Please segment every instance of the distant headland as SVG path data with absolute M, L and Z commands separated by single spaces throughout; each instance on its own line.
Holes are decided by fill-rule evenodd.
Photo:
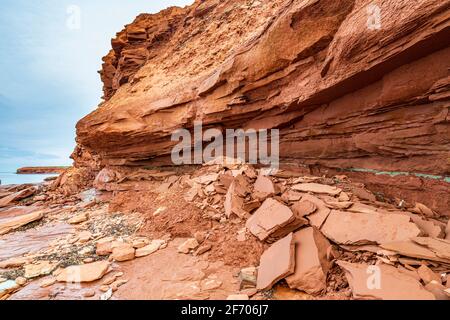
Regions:
M 62 173 L 70 167 L 66 166 L 51 166 L 47 167 L 44 166 L 40 167 L 24 167 L 17 169 L 16 174 L 60 174 Z

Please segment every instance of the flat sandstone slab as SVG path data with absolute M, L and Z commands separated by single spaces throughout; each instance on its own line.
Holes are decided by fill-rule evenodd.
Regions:
M 265 290 L 269 289 L 277 282 L 294 272 L 295 264 L 295 245 L 293 235 L 292 233 L 273 244 L 270 248 L 265 251 L 261 257 L 257 280 L 257 290 Z
M 415 224 L 411 222 L 408 216 L 396 214 L 370 213 L 358 213 L 333 210 L 328 217 L 321 230 L 327 238 L 341 245 L 355 245 L 370 244 L 374 243 L 379 244 L 397 241 L 403 241 L 411 238 L 416 237 L 420 234 L 420 230 Z

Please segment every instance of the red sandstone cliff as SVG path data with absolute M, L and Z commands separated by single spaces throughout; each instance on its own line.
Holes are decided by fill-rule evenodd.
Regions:
M 315 173 L 333 173 L 342 171 L 387 196 L 423 202 L 448 215 L 450 184 L 444 180 L 450 170 L 450 0 L 392 0 L 380 1 L 358 0 L 283 0 L 261 1 L 233 0 L 205 0 L 184 8 L 171 8 L 154 15 L 142 14 L 112 40 L 112 49 L 105 58 L 101 74 L 104 85 L 104 104 L 77 124 L 77 149 L 74 155 L 77 166 L 137 166 L 167 164 L 172 146 L 170 135 L 177 128 L 192 128 L 194 120 L 201 120 L 209 128 L 280 128 L 282 163 Z M 371 2 L 377 4 L 381 12 L 380 28 L 368 28 Z M 376 175 L 379 171 L 413 173 L 396 176 Z

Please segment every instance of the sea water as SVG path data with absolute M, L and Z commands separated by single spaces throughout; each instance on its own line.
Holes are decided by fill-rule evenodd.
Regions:
M 34 183 L 39 183 L 43 182 L 45 178 L 57 176 L 57 174 L 24 174 L 8 173 L 0 172 L 0 177 L 1 185 L 23 184 Z

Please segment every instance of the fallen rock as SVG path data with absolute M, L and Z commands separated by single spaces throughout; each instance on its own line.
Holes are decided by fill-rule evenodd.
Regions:
M 276 237 L 283 237 L 294 230 L 291 230 L 297 228 L 304 222 L 296 217 L 290 208 L 271 198 L 268 198 L 262 205 L 247 221 L 246 224 L 247 229 L 254 235 L 262 241 L 267 239 L 276 233 Z
M 236 191 L 237 186 L 236 181 L 233 181 L 228 190 L 226 195 L 224 204 L 225 212 L 227 218 L 230 218 L 232 214 L 234 214 L 240 218 L 244 218 L 247 213 L 243 208 L 244 204 L 244 199 L 240 196 L 238 195 Z
M 295 268 L 294 273 L 286 278 L 286 281 L 290 288 L 306 292 L 310 294 L 317 294 L 326 289 L 326 285 L 327 275 L 331 265 L 327 259 L 327 252 L 330 246 L 331 246 L 327 239 L 321 234 L 319 230 L 313 227 L 309 227 L 301 230 L 294 234 L 295 252 Z
M 402 214 L 404 214 L 410 217 L 413 222 L 417 225 L 422 232 L 421 236 L 426 236 L 434 238 L 445 238 L 445 231 L 443 227 L 439 223 L 432 220 L 426 220 L 424 219 L 420 216 L 419 215 L 408 212 L 402 212 Z
M 333 196 L 337 196 L 341 193 L 342 189 L 335 187 L 332 186 L 315 183 L 300 183 L 302 184 L 297 184 L 293 186 L 292 185 L 292 190 L 294 190 L 307 193 L 325 194 Z
M 81 265 L 74 266 L 70 266 L 64 269 L 58 274 L 56 279 L 58 282 L 79 283 L 88 282 L 92 282 L 100 279 L 108 272 L 110 263 L 106 261 L 99 261 L 93 263 Z
M 267 176 L 259 175 L 254 185 L 254 192 L 264 194 L 268 197 L 274 195 L 278 193 L 276 189 L 276 187 L 272 180 L 268 177 Z
M 428 237 L 416 237 L 411 239 L 413 240 L 413 241 L 427 248 L 435 253 L 437 257 L 450 261 L 450 241 L 449 241 L 442 239 L 435 239 Z
M 348 245 L 379 244 L 406 240 L 420 235 L 420 230 L 415 224 L 410 222 L 410 218 L 406 216 L 398 214 L 368 213 L 357 213 L 332 210 L 321 230 L 327 238 L 341 245 Z
M 127 244 L 125 243 L 123 244 L 115 247 L 114 246 L 112 251 L 111 258 L 116 261 L 121 262 L 132 260 L 135 258 L 135 250 L 131 244 Z
M 82 295 L 83 295 L 83 297 L 87 298 L 94 297 L 95 295 L 95 291 L 92 289 L 86 289 L 88 290 L 84 291 Z
M 410 210 L 412 211 L 419 214 L 422 214 L 428 217 L 434 217 L 435 215 L 435 213 L 429 208 L 425 205 L 421 203 L 416 203 L 414 208 Z
M 19 257 L 15 258 L 11 258 L 3 261 L 0 261 L 0 269 L 4 269 L 21 267 L 25 265 L 26 264 L 31 262 L 31 259 L 23 257 Z
M 309 201 L 305 200 L 306 201 L 300 201 L 295 203 L 291 208 L 294 213 L 295 214 L 300 217 L 305 217 L 310 215 L 317 211 L 317 206 L 313 203 Z
M 331 209 L 328 208 L 322 200 L 312 195 L 303 195 L 302 198 L 302 202 L 306 202 L 307 201 L 312 203 L 316 206 L 317 210 L 313 213 L 310 214 L 306 217 L 309 221 L 311 225 L 319 229 L 321 228 L 331 212 Z
M 246 289 L 249 288 L 255 288 L 257 284 L 257 277 L 258 271 L 256 267 L 246 267 L 248 268 L 243 268 L 239 273 L 240 286 L 240 290 Z
M 429 282 L 435 281 L 441 284 L 441 278 L 439 274 L 434 273 L 431 269 L 424 265 L 421 265 L 417 270 L 417 272 L 420 278 L 424 283 L 425 285 L 431 283 Z
M 134 239 L 132 242 L 132 246 L 136 249 L 142 248 L 150 244 L 150 241 L 146 238 L 137 238 L 139 239 Z
M 81 243 L 85 243 L 89 241 L 92 237 L 92 233 L 88 231 L 84 231 L 80 232 L 78 236 L 79 236 L 79 240 L 77 240 Z
M 212 249 L 212 245 L 210 244 L 204 244 L 202 245 L 196 250 L 194 254 L 195 256 L 199 256 L 211 250 Z
M 24 267 L 25 272 L 24 277 L 28 279 L 34 278 L 43 275 L 47 275 L 51 273 L 57 267 L 58 263 L 54 263 L 47 261 L 40 261 L 33 264 L 29 264 Z
M 280 280 L 293 273 L 295 269 L 295 245 L 293 235 L 292 233 L 274 244 L 262 254 L 258 271 L 257 282 L 257 290 L 265 290 L 269 289 Z
M 187 254 L 192 250 L 196 249 L 199 245 L 198 241 L 194 238 L 190 238 L 192 239 L 188 239 L 184 242 L 178 247 L 178 252 L 181 253 Z
M 75 216 L 69 219 L 68 222 L 69 224 L 73 224 L 73 225 L 82 223 L 88 220 L 89 219 L 89 215 L 85 212 L 78 214 Z
M 96 247 L 96 254 L 99 256 L 105 256 L 111 254 L 113 249 L 112 246 L 114 239 L 113 237 L 109 237 L 107 238 L 101 239 L 97 242 Z
M 426 247 L 419 244 L 411 240 L 407 240 L 405 241 L 399 241 L 388 243 L 381 244 L 380 246 L 384 249 L 395 252 L 402 255 L 419 259 L 423 259 L 427 260 L 450 263 L 450 260 L 443 259 L 438 257 L 434 252 Z
M 42 280 L 39 285 L 41 288 L 45 288 L 51 286 L 57 282 L 55 278 L 49 278 Z
M 31 187 L 17 192 L 0 199 L 0 208 L 6 207 L 12 205 L 13 203 L 31 196 L 35 194 L 37 190 L 35 187 Z
M 111 288 L 113 292 L 117 291 L 119 287 L 120 287 L 127 283 L 129 281 L 125 279 L 119 279 L 117 280 L 111 284 Z
M 195 182 L 199 184 L 206 185 L 208 185 L 218 180 L 219 176 L 219 174 L 215 173 L 213 174 L 211 174 L 202 176 L 195 178 L 191 179 Z
M 429 292 L 433 294 L 436 300 L 443 300 L 445 301 L 450 300 L 450 296 L 447 292 L 445 287 L 440 283 L 434 280 L 429 283 L 425 285 L 425 289 L 429 291 Z
M 135 256 L 138 257 L 142 257 L 147 256 L 159 250 L 160 249 L 162 245 L 166 243 L 164 240 L 152 240 L 147 246 L 140 248 L 136 249 Z
M 302 198 L 302 193 L 296 192 L 289 189 L 285 192 L 283 193 L 281 197 L 283 201 L 287 202 L 285 203 L 292 202 L 296 202 L 301 200 Z
M 4 221 L 0 221 L 0 235 L 3 235 L 10 232 L 15 230 L 30 223 L 40 220 L 44 217 L 44 211 L 38 211 L 34 212 L 9 219 L 5 219 Z
M 371 266 L 364 264 L 355 264 L 342 261 L 336 262 L 344 271 L 355 299 L 399 300 L 435 300 L 434 295 L 429 292 L 413 277 L 405 273 L 401 272 L 395 268 L 387 265 Z

